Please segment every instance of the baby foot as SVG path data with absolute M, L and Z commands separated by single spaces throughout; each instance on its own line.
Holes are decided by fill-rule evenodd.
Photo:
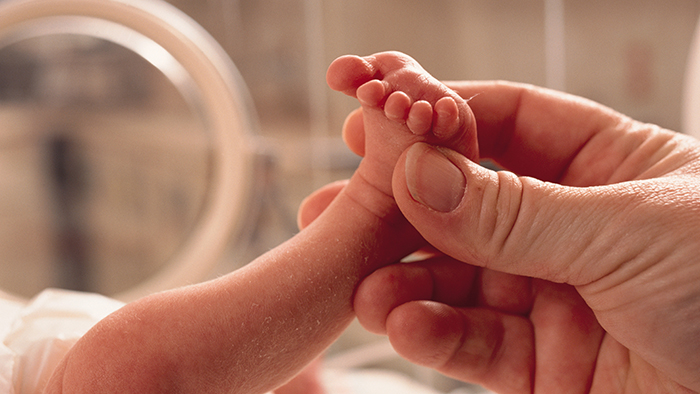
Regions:
M 364 159 L 358 171 L 367 181 L 385 194 L 391 195 L 391 178 L 394 167 L 401 153 L 416 141 L 452 148 L 473 160 L 477 160 L 476 123 L 467 102 L 456 93 L 430 75 L 413 58 L 398 52 L 383 52 L 368 57 L 346 56 L 338 58 L 330 65 L 327 75 L 327 82 L 331 88 L 358 99 L 363 111 L 365 138 Z

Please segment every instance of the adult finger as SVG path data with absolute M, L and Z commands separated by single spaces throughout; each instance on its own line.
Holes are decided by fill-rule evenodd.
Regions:
M 347 180 L 340 180 L 324 186 L 304 199 L 300 205 L 297 215 L 297 224 L 300 229 L 303 229 L 313 222 L 330 204 L 342 190 L 348 182 Z
M 356 292 L 353 304 L 358 320 L 368 331 L 378 334 L 386 334 L 386 323 L 387 317 L 392 310 L 400 305 L 410 301 L 423 300 L 433 300 L 455 306 L 461 306 L 469 304 L 471 300 L 476 298 L 473 283 L 478 269 L 443 255 L 423 261 L 411 263 L 401 263 L 388 266 L 374 272 L 361 283 Z
M 549 393 L 562 391 L 576 393 L 588 392 L 604 332 L 598 324 L 594 315 L 573 287 L 537 280 L 533 285 L 535 297 L 530 314 L 526 316 L 514 315 L 490 308 L 457 308 L 443 303 L 420 301 L 412 301 L 401 305 L 392 310 L 387 318 L 387 334 L 396 351 L 405 358 L 415 363 L 432 368 L 457 379 L 481 384 L 498 392 L 509 393 L 531 392 L 532 385 L 537 385 L 535 392 Z
M 395 350 L 404 358 L 416 364 L 435 369 L 444 374 L 462 381 L 482 384 L 486 387 L 500 393 L 520 393 L 531 392 L 535 366 L 535 353 L 532 327 L 526 318 L 502 313 L 491 309 L 481 308 L 458 308 L 432 301 L 413 301 L 401 305 L 391 311 L 387 319 L 387 334 Z
M 534 277 L 577 285 L 589 283 L 604 276 L 639 254 L 649 246 L 649 239 L 667 237 L 663 226 L 652 227 L 645 225 L 656 212 L 648 203 L 649 198 L 656 199 L 659 185 L 654 183 L 622 184 L 598 187 L 576 188 L 547 183 L 532 178 L 518 177 L 507 171 L 494 172 L 479 166 L 453 151 L 435 148 L 425 144 L 415 144 L 402 155 L 394 171 L 393 188 L 395 198 L 403 214 L 430 244 L 458 260 L 512 274 Z
M 353 111 L 347 116 L 343 125 L 342 132 L 343 139 L 344 141 L 351 151 L 359 156 L 364 157 L 365 153 L 365 139 L 363 117 L 362 108 L 358 108 Z

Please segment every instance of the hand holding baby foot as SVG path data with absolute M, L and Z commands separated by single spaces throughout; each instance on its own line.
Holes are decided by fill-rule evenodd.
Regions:
M 374 332 L 386 332 L 399 353 L 410 360 L 467 381 L 480 383 L 504 393 L 539 392 L 655 392 L 700 392 L 697 320 L 687 316 L 700 316 L 698 241 L 683 238 L 700 226 L 695 210 L 700 204 L 699 141 L 649 125 L 639 123 L 592 102 L 527 85 L 486 82 L 452 84 L 465 98 L 478 94 L 470 104 L 479 123 L 479 141 L 483 154 L 511 171 L 491 172 L 449 151 L 439 156 L 433 147 L 417 143 L 399 160 L 394 173 L 394 195 L 403 214 L 433 246 L 457 260 L 448 266 L 451 275 L 437 277 L 434 264 L 399 264 L 375 271 L 357 290 L 354 307 L 360 321 Z M 455 165 L 464 175 L 467 187 L 458 190 L 459 203 L 447 211 L 437 209 L 428 197 L 445 182 L 432 182 L 445 165 Z M 346 123 L 344 135 L 354 151 L 361 151 L 357 137 L 364 134 L 356 111 Z M 473 296 L 467 303 L 441 300 L 436 291 L 464 291 Z M 477 266 L 475 279 L 464 280 L 462 286 L 444 282 L 467 270 L 465 262 Z
M 424 142 L 449 147 L 474 160 L 478 159 L 478 147 L 476 141 L 476 123 L 466 100 L 427 73 L 417 62 L 408 56 L 397 52 L 383 52 L 368 57 L 344 56 L 336 59 L 328 69 L 327 82 L 331 88 L 357 98 L 362 107 L 365 143 L 363 152 L 365 158 L 357 173 L 373 186 L 385 194 L 391 196 L 391 177 L 395 163 L 402 152 L 415 142 Z

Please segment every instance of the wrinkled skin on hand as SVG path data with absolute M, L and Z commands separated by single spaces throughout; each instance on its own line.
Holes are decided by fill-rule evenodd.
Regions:
M 500 393 L 684 393 L 700 391 L 700 143 L 695 139 L 631 119 L 590 101 L 530 86 L 498 82 L 457 82 L 447 84 L 467 99 L 476 118 L 480 152 L 507 171 L 493 172 L 480 167 L 454 152 L 444 150 L 440 153 L 464 174 L 467 184 L 460 206 L 449 212 L 434 211 L 419 202 L 428 174 L 420 171 L 434 150 L 425 144 L 414 145 L 401 157 L 395 169 L 393 193 L 403 214 L 438 252 L 421 262 L 384 267 L 367 278 L 356 292 L 354 308 L 362 324 L 371 331 L 388 335 L 396 350 L 407 359 L 465 381 L 479 383 Z M 344 136 L 352 151 L 363 154 L 361 112 L 354 112 L 345 124 Z M 311 218 L 339 188 L 337 184 L 313 195 L 302 208 Z

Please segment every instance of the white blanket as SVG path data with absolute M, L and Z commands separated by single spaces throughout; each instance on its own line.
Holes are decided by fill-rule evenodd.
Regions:
M 50 289 L 41 293 L 29 302 L 22 302 L 0 292 L 0 379 L 0 394 L 29 394 L 40 393 L 58 363 L 77 340 L 97 322 L 123 305 L 122 303 L 99 295 Z

